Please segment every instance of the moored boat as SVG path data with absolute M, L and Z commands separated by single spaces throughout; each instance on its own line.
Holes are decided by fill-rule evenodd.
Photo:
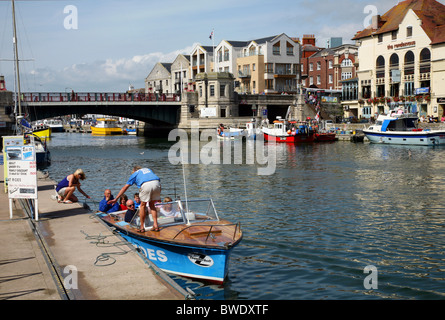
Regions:
M 262 129 L 264 136 L 264 141 L 273 141 L 281 143 L 296 143 L 315 142 L 315 133 L 311 126 L 304 122 L 300 122 L 283 120 L 279 119 L 274 121 L 273 128 L 263 127 Z
M 63 122 L 61 119 L 45 119 L 43 123 L 49 127 L 50 127 L 53 133 L 56 132 L 62 132 L 64 131 Z
M 91 125 L 91 131 L 93 135 L 115 135 L 122 134 L 122 129 L 117 125 L 117 121 L 114 119 L 99 118 L 98 120 L 97 118 L 97 122 L 95 125 Z
M 420 145 L 431 146 L 445 144 L 445 130 L 436 130 L 422 129 L 418 127 L 418 118 L 415 114 L 395 113 L 387 115 L 379 115 L 376 121 L 376 123 L 363 130 L 364 135 L 369 139 L 371 143 L 393 144 L 412 145 Z
M 238 245 L 242 238 L 242 232 L 239 225 L 219 218 L 211 198 L 203 200 L 187 200 L 184 207 L 182 201 L 155 204 L 158 212 L 158 224 L 161 230 L 157 232 L 151 231 L 153 223 L 151 219 L 146 219 L 145 232 L 138 232 L 140 225 L 138 212 L 134 215 L 130 222 L 125 221 L 126 210 L 109 214 L 98 212 L 98 216 L 108 225 L 115 228 L 121 235 L 125 239 L 141 250 L 155 265 L 166 272 L 186 277 L 217 283 L 223 283 L 228 273 L 229 256 L 234 247 Z
M 25 133 L 24 136 L 24 140 L 25 144 L 29 144 L 34 146 L 35 150 L 36 159 L 36 163 L 38 168 L 43 168 L 49 166 L 51 163 L 51 154 L 47 146 L 46 141 L 46 140 L 42 141 L 39 137 L 32 133 Z
M 318 142 L 326 142 L 335 141 L 336 139 L 336 133 L 334 132 L 316 132 L 315 135 L 315 141 Z

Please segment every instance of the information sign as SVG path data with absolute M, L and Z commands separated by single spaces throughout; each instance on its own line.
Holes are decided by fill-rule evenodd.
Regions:
M 9 146 L 5 148 L 8 176 L 8 195 L 10 199 L 22 198 L 31 199 L 37 199 L 37 173 L 36 158 L 34 146 Z

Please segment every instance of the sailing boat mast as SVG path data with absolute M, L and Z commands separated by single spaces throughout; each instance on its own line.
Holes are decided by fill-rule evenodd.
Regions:
M 18 115 L 20 118 L 22 114 L 21 103 L 21 97 L 20 76 L 19 67 L 18 48 L 18 44 L 16 27 L 15 14 L 15 5 L 14 0 L 10 0 L 12 1 L 12 6 L 13 26 L 13 40 L 15 56 L 16 73 L 17 79 L 17 95 L 16 100 L 18 104 Z

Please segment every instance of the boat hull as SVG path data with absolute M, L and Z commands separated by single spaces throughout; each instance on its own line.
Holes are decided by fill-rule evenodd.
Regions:
M 271 135 L 265 132 L 264 133 L 264 140 L 267 141 L 274 141 L 278 143 L 301 143 L 314 142 L 315 140 L 315 135 L 313 134 L 306 134 L 286 135 L 281 136 L 277 135 Z
M 164 243 L 155 241 L 151 241 L 145 238 L 139 238 L 122 233 L 121 236 L 142 252 L 148 259 L 165 272 L 190 278 L 204 280 L 209 282 L 222 284 L 228 273 L 228 267 L 229 257 L 232 249 L 225 250 L 220 249 L 186 246 L 175 245 L 171 243 Z
M 334 133 L 316 133 L 315 136 L 315 141 L 320 142 L 326 142 L 335 141 L 336 139 L 336 134 Z
M 50 138 L 51 137 L 52 129 L 49 127 L 45 127 L 47 128 L 42 128 L 33 130 L 32 133 L 36 136 L 42 139 Z
M 91 131 L 93 135 L 118 135 L 122 134 L 122 129 L 118 127 L 114 128 L 100 128 L 93 126 L 91 126 Z
M 385 132 L 375 132 L 367 130 L 362 130 L 371 143 L 389 144 L 410 145 L 419 145 L 428 146 L 441 145 L 445 144 L 445 131 L 403 131 L 395 132 L 397 131 Z

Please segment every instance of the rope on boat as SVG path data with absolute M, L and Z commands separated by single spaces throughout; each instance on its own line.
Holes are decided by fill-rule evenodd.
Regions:
M 133 250 L 124 250 L 119 246 L 128 246 L 128 243 L 125 241 L 119 241 L 112 243 L 105 240 L 107 237 L 116 236 L 114 235 L 104 235 L 100 234 L 96 236 L 91 236 L 86 233 L 82 230 L 79 231 L 84 234 L 86 240 L 94 240 L 89 242 L 94 244 L 98 247 L 114 247 L 119 249 L 122 251 L 114 252 L 108 252 L 100 254 L 96 259 L 93 265 L 101 267 L 104 266 L 109 266 L 115 263 L 116 259 L 111 255 L 123 255 Z

